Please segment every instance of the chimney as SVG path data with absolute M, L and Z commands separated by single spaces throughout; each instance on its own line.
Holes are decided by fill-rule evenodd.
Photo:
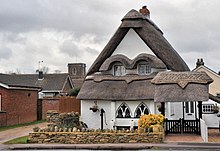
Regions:
M 197 59 L 196 65 L 196 69 L 197 68 L 202 65 L 204 66 L 203 58 L 199 58 L 201 59 Z
M 39 71 L 38 80 L 42 80 L 43 78 L 43 71 Z
M 138 11 L 146 17 L 146 18 L 150 18 L 150 11 L 148 10 L 146 5 L 142 7 L 142 8 Z

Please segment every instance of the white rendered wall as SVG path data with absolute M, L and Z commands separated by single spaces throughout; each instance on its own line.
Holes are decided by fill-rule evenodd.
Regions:
M 138 118 L 133 118 L 134 116 L 135 111 L 139 104 L 143 102 L 147 105 L 149 110 L 150 110 L 150 113 L 154 113 L 158 114 L 159 113 L 156 108 L 154 103 L 153 100 L 146 100 L 142 101 L 101 101 L 97 101 L 97 104 L 100 110 L 102 107 L 105 111 L 106 115 L 106 119 L 107 125 L 103 124 L 103 128 L 105 129 L 108 128 L 113 129 L 113 126 L 129 126 L 132 124 L 134 125 L 132 126 L 137 126 L 138 122 Z M 91 128 L 92 128 L 96 129 L 101 128 L 100 113 L 100 111 L 94 112 L 88 109 L 94 105 L 94 101 L 90 101 L 82 100 L 81 103 L 81 121 L 85 122 L 91 130 Z M 131 111 L 131 114 L 132 118 L 116 118 L 116 112 L 118 108 L 123 102 L 125 102 L 129 107 Z
M 94 105 L 94 101 L 91 101 L 81 100 L 81 121 L 82 121 L 88 125 L 88 128 L 92 128 L 97 129 L 101 128 L 101 123 L 100 110 L 102 107 L 105 111 L 107 126 L 104 121 L 103 128 L 105 129 L 110 128 L 111 109 L 111 101 L 97 101 L 97 104 L 99 108 L 99 111 L 95 112 L 89 109 Z M 105 117 L 104 120 L 105 122 Z
M 213 114 L 203 114 L 203 118 L 206 123 L 207 126 L 213 128 L 218 128 L 219 126 L 220 121 L 220 117 L 217 116 L 220 115 L 220 111 L 219 113 Z M 207 101 L 209 102 L 203 102 L 203 104 L 216 104 L 216 102 L 215 102 L 211 100 Z M 218 106 L 220 107 L 220 104 L 217 103 Z
M 182 102 L 167 102 L 165 104 L 165 118 L 167 118 L 173 120 L 178 120 L 179 118 L 183 118 L 183 107 Z M 174 109 L 172 112 L 171 107 L 171 103 L 173 103 L 174 107 Z
M 145 53 L 154 55 L 154 53 L 152 51 L 144 42 L 133 29 L 130 29 L 122 41 L 115 50 L 113 54 L 113 55 L 120 54 L 126 55 L 128 58 L 133 59 L 138 55 L 142 53 Z

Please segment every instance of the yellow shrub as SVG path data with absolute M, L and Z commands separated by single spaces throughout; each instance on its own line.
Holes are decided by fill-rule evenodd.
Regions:
M 164 116 L 161 114 L 155 115 L 157 114 L 150 114 L 146 115 L 141 115 L 138 121 L 138 129 L 139 133 L 141 128 L 142 129 L 146 130 L 146 128 L 152 128 L 153 125 L 159 125 L 163 126 L 164 122 Z

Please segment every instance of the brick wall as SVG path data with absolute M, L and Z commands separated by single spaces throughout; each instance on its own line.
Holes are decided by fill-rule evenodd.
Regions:
M 31 122 L 37 120 L 37 101 L 38 93 L 37 91 L 27 90 L 17 89 L 11 90 L 13 89 L 7 89 L 0 87 L 0 92 L 2 95 L 2 111 L 6 112 L 6 117 L 7 125 L 11 125 L 25 123 Z
M 7 124 L 7 117 L 6 119 L 7 115 L 6 117 L 6 112 L 0 112 L 0 126 L 6 126 Z

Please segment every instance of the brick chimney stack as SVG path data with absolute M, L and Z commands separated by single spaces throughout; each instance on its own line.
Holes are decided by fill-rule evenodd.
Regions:
M 202 65 L 204 66 L 203 58 L 199 58 L 201 59 L 197 59 L 196 65 L 196 69 L 197 68 Z
M 150 11 L 148 10 L 146 5 L 142 7 L 142 8 L 138 11 L 146 17 L 146 18 L 150 18 Z

